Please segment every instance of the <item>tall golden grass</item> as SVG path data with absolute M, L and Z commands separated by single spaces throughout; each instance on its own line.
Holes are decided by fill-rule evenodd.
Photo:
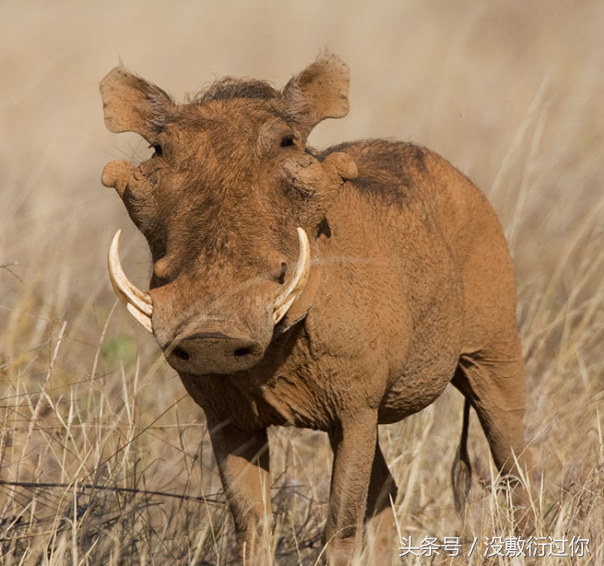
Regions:
M 519 321 L 527 363 L 529 402 L 526 429 L 538 471 L 532 479 L 538 536 L 557 538 L 579 536 L 590 540 L 587 557 L 537 558 L 538 564 L 604 564 L 604 190 L 604 4 L 596 0 L 471 1 L 283 2 L 99 2 L 28 3 L 4 0 L 0 22 L 0 406 L 0 563 L 10 565 L 232 564 L 234 540 L 201 410 L 188 398 L 175 373 L 163 361 L 153 341 L 115 301 L 105 271 L 105 252 L 114 229 L 127 227 L 124 261 L 140 286 L 146 285 L 149 258 L 142 238 L 136 235 L 117 196 L 99 184 L 101 166 L 114 157 L 142 158 L 147 150 L 135 136 L 113 136 L 104 130 L 98 82 L 118 61 L 177 95 L 197 90 L 221 75 L 257 76 L 282 84 L 326 46 L 346 60 L 352 69 L 350 116 L 318 127 L 311 141 L 318 146 L 361 137 L 394 137 L 425 144 L 451 160 L 486 192 L 498 212 L 510 244 L 519 283 Z M 401 493 L 394 504 L 401 537 L 460 537 L 464 542 L 465 564 L 512 564 L 512 557 L 485 558 L 484 537 L 512 536 L 508 507 L 496 490 L 488 449 L 474 417 L 471 428 L 471 451 L 475 472 L 468 511 L 460 518 L 454 512 L 449 476 L 461 425 L 461 395 L 449 388 L 433 406 L 400 424 L 382 427 L 382 444 Z M 320 555 L 331 467 L 329 444 L 321 432 L 271 430 L 273 502 L 277 514 L 273 541 L 279 565 L 314 564 Z M 446 563 L 447 555 L 398 558 L 399 539 L 392 541 L 392 564 Z M 467 549 L 476 537 L 479 543 L 470 557 Z M 531 563 L 521 556 L 513 564 Z

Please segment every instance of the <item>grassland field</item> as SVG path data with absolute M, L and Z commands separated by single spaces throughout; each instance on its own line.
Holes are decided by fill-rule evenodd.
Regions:
M 527 367 L 528 410 L 525 427 L 537 469 L 531 482 L 537 519 L 536 537 L 588 539 L 589 554 L 564 557 L 486 556 L 485 538 L 514 536 L 504 496 L 497 493 L 488 447 L 474 415 L 469 441 L 474 474 L 469 507 L 461 517 L 455 514 L 449 476 L 461 427 L 462 397 L 450 388 L 431 407 L 399 424 L 384 426 L 380 432 L 383 449 L 401 493 L 394 506 L 402 538 L 460 537 L 464 557 L 399 555 L 399 540 L 392 540 L 392 564 L 603 565 L 604 555 L 604 3 L 597 0 L 500 0 L 308 1 L 301 3 L 268 1 L 96 2 L 0 1 L 0 393 L 0 565 L 225 565 L 234 563 L 234 536 L 201 410 L 189 399 L 177 376 L 164 361 L 154 341 L 115 300 L 106 272 L 105 254 L 113 232 L 122 227 L 122 260 L 138 286 L 146 288 L 150 255 L 115 193 L 99 184 L 102 166 L 112 158 L 143 159 L 149 151 L 136 135 L 111 135 L 104 127 L 98 81 L 119 62 L 169 91 L 180 100 L 224 75 L 260 77 L 282 85 L 326 47 L 341 56 L 352 69 L 349 117 L 321 124 L 309 140 L 318 147 L 356 138 L 383 137 L 411 140 L 439 152 L 469 176 L 488 195 L 504 227 L 515 266 L 519 293 L 518 317 Z M 320 555 L 331 468 L 331 451 L 325 434 L 302 430 L 270 430 L 277 564 L 314 565 Z M 473 540 L 479 542 L 471 556 L 466 556 Z

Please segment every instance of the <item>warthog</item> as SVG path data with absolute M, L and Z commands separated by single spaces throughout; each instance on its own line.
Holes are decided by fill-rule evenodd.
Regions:
M 100 82 L 106 127 L 113 132 L 133 131 L 143 136 L 156 152 L 139 166 L 120 160 L 105 165 L 101 183 L 118 191 L 132 220 L 149 242 L 154 267 L 148 293 L 136 288 L 123 273 L 118 256 L 118 231 L 109 249 L 109 268 L 114 289 L 135 318 L 154 334 L 170 365 L 179 373 L 186 389 L 206 413 L 211 439 L 235 525 L 240 559 L 248 565 L 270 562 L 271 509 L 267 428 L 272 425 L 303 427 L 327 432 L 335 455 L 325 536 L 329 564 L 349 564 L 365 519 L 392 517 L 391 504 L 398 492 L 378 444 L 378 425 L 396 422 L 429 406 L 450 382 L 466 397 L 461 441 L 452 473 L 458 503 L 466 498 L 471 471 L 466 442 L 470 406 L 476 411 L 499 470 L 511 480 L 529 463 L 523 429 L 525 378 L 516 318 L 516 288 L 512 264 L 500 224 L 483 194 L 447 161 L 427 149 L 408 143 L 380 140 L 351 141 L 319 152 L 306 144 L 310 131 L 323 119 L 344 117 L 348 112 L 349 69 L 337 56 L 326 53 L 278 90 L 264 81 L 224 78 L 185 104 L 176 104 L 163 90 L 117 67 Z

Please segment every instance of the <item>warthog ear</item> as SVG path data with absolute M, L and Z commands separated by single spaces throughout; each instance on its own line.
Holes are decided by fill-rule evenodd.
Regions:
M 127 72 L 122 67 L 116 67 L 101 81 L 100 86 L 106 127 L 112 132 L 117 133 L 132 131 L 140 134 L 151 143 L 162 130 L 169 110 L 173 105 L 172 100 L 162 89 Z
M 317 124 L 327 118 L 341 118 L 347 115 L 349 108 L 348 94 L 350 75 L 348 66 L 336 55 L 327 53 L 289 81 L 283 92 L 284 97 L 301 130 L 306 137 Z

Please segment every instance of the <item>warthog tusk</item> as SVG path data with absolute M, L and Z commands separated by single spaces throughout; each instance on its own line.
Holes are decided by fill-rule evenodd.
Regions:
M 114 290 L 119 299 L 125 304 L 128 310 L 136 320 L 144 326 L 148 331 L 152 332 L 151 316 L 153 312 L 152 300 L 149 294 L 142 291 L 133 284 L 126 275 L 121 265 L 119 254 L 119 240 L 122 230 L 118 230 L 114 236 L 110 245 L 108 255 L 108 267 L 110 279 Z
M 273 318 L 275 325 L 282 319 L 295 301 L 302 293 L 308 280 L 310 265 L 310 246 L 308 237 L 304 229 L 298 227 L 299 248 L 298 257 L 294 272 L 290 280 L 282 291 L 275 298 Z

